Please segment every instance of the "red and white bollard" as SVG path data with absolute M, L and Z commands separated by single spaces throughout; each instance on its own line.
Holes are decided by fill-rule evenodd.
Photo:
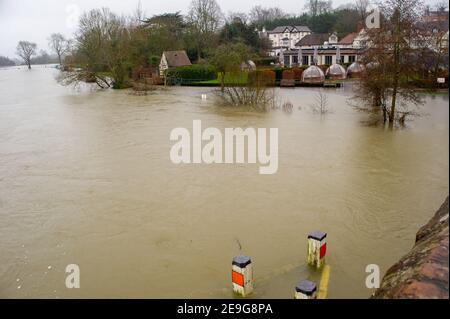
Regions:
M 316 299 L 317 297 L 317 288 L 316 283 L 313 282 L 308 280 L 303 280 L 299 282 L 295 288 L 295 293 L 294 298 L 297 299 Z
M 240 296 L 245 297 L 252 293 L 253 289 L 253 276 L 252 263 L 250 257 L 241 255 L 234 258 L 232 262 L 232 279 L 233 291 L 237 294 L 242 295 Z
M 326 240 L 327 234 L 323 232 L 319 231 L 314 231 L 308 235 L 308 253 L 307 260 L 310 265 L 320 268 L 323 264 L 325 260 L 326 248 Z

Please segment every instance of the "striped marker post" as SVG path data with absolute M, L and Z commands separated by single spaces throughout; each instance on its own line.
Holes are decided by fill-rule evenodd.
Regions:
M 325 260 L 326 248 L 326 240 L 327 234 L 323 232 L 319 231 L 314 231 L 308 235 L 308 253 L 307 260 L 310 265 L 320 268 L 323 264 Z
M 253 289 L 253 274 L 252 263 L 250 257 L 241 255 L 234 258 L 232 262 L 232 279 L 233 291 L 237 294 L 245 297 L 252 293 Z
M 294 298 L 297 299 L 316 299 L 317 295 L 317 288 L 316 283 L 313 282 L 308 280 L 303 280 L 299 282 L 295 288 L 295 293 Z

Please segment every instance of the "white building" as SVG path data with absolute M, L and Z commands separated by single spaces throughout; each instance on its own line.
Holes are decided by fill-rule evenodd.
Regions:
M 294 48 L 283 50 L 283 56 L 278 55 L 283 66 L 290 67 L 297 65 L 310 65 L 314 64 L 314 52 L 317 52 L 317 65 L 331 65 L 337 63 L 337 48 L 340 48 L 340 64 L 350 64 L 359 60 L 362 53 L 365 47 L 365 34 L 363 30 L 345 35 L 340 39 L 339 35 L 335 33 L 327 34 L 312 33 L 305 36 L 295 44 Z M 299 62 L 299 49 L 301 49 L 302 60 Z
M 280 52 L 282 50 L 294 49 L 297 42 L 307 35 L 311 34 L 311 30 L 306 26 L 278 26 L 274 30 L 266 32 L 263 28 L 262 36 L 267 36 L 271 42 L 272 46 L 270 53 L 273 56 L 277 56 Z

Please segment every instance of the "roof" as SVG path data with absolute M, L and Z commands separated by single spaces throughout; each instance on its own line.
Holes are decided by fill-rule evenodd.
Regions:
M 324 34 L 316 33 L 314 34 L 310 34 L 303 37 L 296 45 L 297 46 L 304 46 L 319 45 L 323 45 L 324 42 L 328 41 L 329 36 L 328 34 Z
M 165 57 L 169 68 L 170 67 L 178 67 L 182 66 L 193 65 L 192 64 L 187 55 L 186 51 L 182 50 L 180 51 L 164 51 L 163 54 Z
M 351 48 L 340 48 L 340 53 L 342 58 L 342 55 L 357 55 L 362 53 L 363 52 L 359 49 Z M 316 51 L 318 55 L 335 55 L 336 53 L 336 48 L 320 48 Z M 298 55 L 298 50 L 288 50 L 283 52 L 284 56 L 291 55 Z M 314 53 L 314 49 L 310 48 L 312 49 L 302 49 L 302 54 L 305 55 L 313 55 Z
M 449 20 L 449 12 L 447 11 L 428 11 L 423 18 L 424 22 L 442 21 Z
M 435 30 L 438 32 L 445 32 L 449 31 L 449 20 L 444 20 L 446 21 L 437 21 L 423 22 L 417 23 L 417 27 L 421 30 L 426 31 L 431 31 Z
M 266 32 L 270 34 L 277 33 L 283 33 L 286 31 L 291 32 L 289 33 L 302 32 L 311 32 L 311 31 L 308 26 L 279 26 L 277 27 L 271 31 Z
M 358 33 L 357 32 L 353 32 L 348 34 L 339 41 L 338 44 L 352 44 L 354 40 L 358 35 Z

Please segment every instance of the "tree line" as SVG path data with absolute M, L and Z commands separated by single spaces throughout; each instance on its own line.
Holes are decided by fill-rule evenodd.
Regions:
M 50 35 L 49 42 L 51 54 L 57 57 L 58 61 L 61 65 L 65 56 L 72 56 L 72 62 L 84 55 L 85 60 L 89 54 L 89 63 L 104 67 L 113 61 L 93 61 L 94 53 L 87 54 L 87 50 L 99 49 L 97 56 L 105 49 L 110 41 L 114 41 L 114 51 L 120 55 L 120 46 L 128 46 L 131 52 L 126 59 L 110 56 L 122 65 L 127 65 L 139 63 L 147 63 L 151 57 L 154 63 L 164 50 L 186 50 L 190 59 L 195 62 L 212 57 L 216 48 L 225 43 L 233 43 L 240 42 L 248 46 L 252 52 L 263 54 L 270 44 L 258 36 L 257 29 L 261 30 L 264 26 L 268 30 L 281 25 L 308 25 L 314 33 L 336 32 L 340 33 L 353 32 L 361 18 L 361 2 L 364 12 L 367 8 L 368 0 L 357 0 L 355 4 L 351 4 L 333 9 L 331 0 L 309 0 L 304 8 L 305 12 L 299 16 L 286 13 L 279 8 L 255 6 L 248 12 L 230 12 L 225 15 L 216 0 L 192 0 L 187 14 L 183 16 L 180 12 L 159 14 L 151 17 L 146 17 L 139 5 L 132 16 L 123 16 L 115 14 L 108 9 L 96 9 L 83 14 L 80 20 L 79 28 L 73 40 L 66 39 L 63 35 L 57 33 Z M 29 68 L 33 62 L 32 58 L 38 56 L 36 44 L 26 41 L 19 41 L 16 53 Z M 91 35 L 95 33 L 104 37 L 100 43 L 94 44 Z M 115 71 L 120 73 L 121 66 L 117 66 Z M 116 33 L 109 34 L 109 27 Z

